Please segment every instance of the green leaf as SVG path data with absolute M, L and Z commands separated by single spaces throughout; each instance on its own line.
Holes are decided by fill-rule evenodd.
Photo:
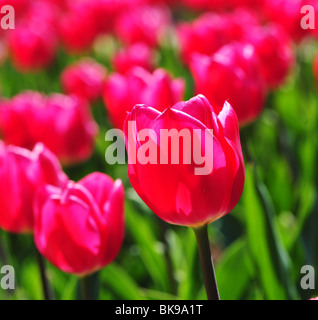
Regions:
M 164 291 L 168 291 L 169 285 L 169 280 L 167 266 L 164 253 L 164 247 L 162 243 L 156 239 L 155 233 L 153 227 L 150 222 L 150 219 L 144 214 L 140 214 L 136 212 L 131 204 L 127 200 L 126 205 L 126 214 L 127 226 L 129 233 L 133 236 L 134 240 L 139 247 L 140 251 L 141 258 L 154 283 L 156 288 Z
M 174 277 L 177 282 L 178 286 L 177 291 L 179 298 L 184 299 L 194 299 L 198 280 L 197 274 L 201 272 L 200 266 L 198 262 L 197 256 L 198 252 L 195 236 L 191 228 L 185 228 L 179 227 L 177 231 L 171 229 L 168 233 L 167 239 L 169 246 L 169 253 L 171 258 L 173 262 L 174 273 Z
M 111 265 L 104 269 L 100 272 L 100 276 L 104 285 L 106 289 L 104 290 L 110 290 L 114 292 L 119 299 L 128 300 L 141 300 L 145 299 L 145 297 L 138 285 L 130 275 L 122 268 L 113 262 Z
M 237 240 L 226 249 L 221 258 L 216 265 L 216 277 L 220 295 L 221 300 L 238 300 L 242 299 L 245 293 L 250 287 L 250 282 L 254 273 L 253 265 L 248 252 L 247 247 L 247 242 L 245 238 Z
M 249 249 L 252 256 L 255 261 L 259 275 L 260 281 L 264 291 L 266 299 L 291 299 L 296 297 L 294 285 L 290 275 L 290 263 L 288 255 L 278 236 L 279 233 L 277 228 L 273 209 L 270 198 L 264 185 L 255 179 L 255 173 L 251 165 L 246 165 L 246 176 L 245 187 L 243 195 L 243 199 L 246 211 L 246 220 L 248 243 Z

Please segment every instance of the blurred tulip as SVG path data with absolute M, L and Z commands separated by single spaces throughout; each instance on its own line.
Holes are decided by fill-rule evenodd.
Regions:
M 32 1 L 28 0 L 0 0 L 0 8 L 1 8 L 6 5 L 9 5 L 13 7 L 15 12 L 15 17 L 16 21 L 18 21 L 22 18 L 29 8 L 32 3 Z
M 63 71 L 61 75 L 61 79 L 62 87 L 65 93 L 70 95 L 73 94 L 85 99 L 90 102 L 93 102 L 98 99 L 102 95 L 102 91 L 104 83 L 106 76 L 106 68 L 94 60 L 90 58 L 85 58 L 68 67 Z
M 0 227 L 9 232 L 20 233 L 32 232 L 34 223 L 34 218 L 33 201 L 38 188 L 47 184 L 58 187 L 62 187 L 67 181 L 67 177 L 63 172 L 57 158 L 42 144 L 37 144 L 32 151 L 22 148 L 14 146 L 6 146 L 0 140 Z
M 42 142 L 65 164 L 69 164 L 87 160 L 92 154 L 94 146 L 94 141 L 97 131 L 97 126 L 91 114 L 89 105 L 83 100 L 75 96 L 67 96 L 60 94 L 53 94 L 47 97 L 37 92 L 30 91 L 21 93 L 9 101 L 2 102 L 0 105 L 0 131 L 6 144 L 13 144 L 30 149 L 38 142 Z
M 259 9 L 262 5 L 265 0 L 256 0 L 258 1 L 252 0 L 181 0 L 183 5 L 192 9 L 203 11 L 210 10 L 223 12 L 231 10 L 238 8 L 247 8 L 255 10 Z
M 121 12 L 130 10 L 133 5 L 139 5 L 137 0 L 132 3 L 130 0 L 85 0 L 85 6 L 87 11 L 90 11 L 93 17 L 96 24 L 97 30 L 98 33 L 102 33 L 113 32 L 115 22 L 117 18 Z
M 162 113 L 145 105 L 136 105 L 126 119 L 124 128 L 126 145 L 128 153 L 128 173 L 131 184 L 143 201 L 148 205 L 150 209 L 162 219 L 169 223 L 194 227 L 198 227 L 208 224 L 230 212 L 240 199 L 244 183 L 244 165 L 240 142 L 238 122 L 235 113 L 230 104 L 225 103 L 222 110 L 217 114 L 204 96 L 199 95 L 186 102 L 181 102 L 167 109 Z M 195 130 L 208 134 L 201 140 L 200 149 L 201 154 L 205 154 L 206 161 L 213 161 L 213 168 L 209 175 L 196 175 L 194 160 L 188 164 L 183 163 L 181 159 L 183 152 L 179 152 L 179 159 L 178 164 L 174 164 L 169 160 L 166 164 L 144 163 L 131 159 L 131 152 L 139 152 L 143 145 L 137 138 L 142 129 L 153 130 L 157 137 L 161 137 L 161 130 L 177 130 L 180 134 L 181 130 L 188 129 L 192 134 L 191 138 L 195 139 Z M 155 144 L 158 154 L 162 151 L 171 159 L 172 153 L 178 146 L 167 151 L 163 150 L 159 140 Z M 184 150 L 180 144 L 183 139 L 178 139 L 179 149 Z
M 214 53 L 223 46 L 233 41 L 240 41 L 247 32 L 248 30 L 257 25 L 257 20 L 250 12 L 243 10 L 237 10 L 231 13 L 224 13 L 220 14 L 212 13 L 206 13 L 202 15 L 197 19 L 190 23 L 186 22 L 181 23 L 177 28 L 177 33 L 179 41 L 182 59 L 187 64 L 189 64 L 191 60 L 192 54 L 197 53 L 209 55 Z
M 281 25 L 295 42 L 299 42 L 309 33 L 301 28 L 301 9 L 302 5 L 307 4 L 306 1 L 300 0 L 265 0 L 262 12 L 265 17 L 270 21 Z
M 105 174 L 95 172 L 76 183 L 71 181 L 63 188 L 47 185 L 40 190 L 35 201 L 35 213 L 36 221 L 34 231 L 34 240 L 39 251 L 54 265 L 65 272 L 81 275 L 92 273 L 111 263 L 116 258 L 122 244 L 124 236 L 124 190 L 121 180 L 114 181 Z
M 137 42 L 142 42 L 151 47 L 157 46 L 171 22 L 171 14 L 167 7 L 155 6 L 145 5 L 147 6 L 137 6 L 128 11 L 123 12 L 118 18 L 115 24 L 115 33 L 125 45 L 130 45 Z
M 121 73 L 125 73 L 137 66 L 139 66 L 151 72 L 154 68 L 153 60 L 153 53 L 152 49 L 147 46 L 146 44 L 142 43 L 135 43 L 126 48 L 120 50 L 113 58 L 113 63 L 115 71 Z
M 260 73 L 260 67 L 258 58 L 252 45 L 246 45 L 238 43 L 232 43 L 223 47 L 213 55 L 209 56 L 197 54 L 193 55 L 191 63 L 191 70 L 195 81 L 196 93 L 205 95 L 218 113 L 227 99 L 236 112 L 240 125 L 248 124 L 259 116 L 263 109 L 265 101 L 266 89 L 264 80 Z
M 26 23 L 22 23 L 9 33 L 8 40 L 8 47 L 11 58 L 16 69 L 22 72 L 36 71 L 40 69 L 48 67 L 53 61 L 56 55 L 57 46 L 58 44 L 56 32 L 52 26 L 44 20 L 36 18 Z
M 283 84 L 291 69 L 295 60 L 291 41 L 284 29 L 277 25 L 269 25 L 265 27 L 253 28 L 248 34 L 246 38 L 248 42 L 249 42 L 254 46 L 255 52 L 259 59 L 261 72 L 265 80 L 267 86 L 273 89 L 275 89 Z
M 92 47 L 93 43 L 97 36 L 98 32 L 97 25 L 94 17 L 94 13 L 90 10 L 87 10 L 87 6 L 85 2 L 76 2 L 60 17 L 58 26 L 59 30 L 59 35 L 63 45 L 68 52 L 74 54 L 81 53 L 87 51 Z
M 161 111 L 168 107 L 173 105 L 183 99 L 185 84 L 184 79 L 172 79 L 168 73 L 162 69 L 155 70 L 152 74 L 142 68 L 136 67 L 124 75 L 116 73 L 112 75 L 107 79 L 103 94 L 104 102 L 112 122 L 115 127 L 122 130 L 124 121 L 127 115 L 127 111 L 131 111 L 135 104 L 142 103 L 151 105 Z

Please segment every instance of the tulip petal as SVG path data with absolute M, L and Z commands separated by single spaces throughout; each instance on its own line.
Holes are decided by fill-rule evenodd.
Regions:
M 231 198 L 229 202 L 227 211 L 231 211 L 238 201 L 240 199 L 243 189 L 245 177 L 244 162 L 241 146 L 240 139 L 238 123 L 237 118 L 235 112 L 229 103 L 226 102 L 223 108 L 218 117 L 223 127 L 224 134 L 225 138 L 234 151 L 235 155 L 235 159 L 232 168 L 234 168 L 234 180 L 232 188 L 233 192 Z

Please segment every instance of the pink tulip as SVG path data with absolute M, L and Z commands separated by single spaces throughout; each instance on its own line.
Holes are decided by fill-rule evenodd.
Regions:
M 291 41 L 285 30 L 278 25 L 268 25 L 265 27 L 253 28 L 246 37 L 246 40 L 254 46 L 255 52 L 259 59 L 261 72 L 268 87 L 275 89 L 283 84 L 290 72 L 295 60 Z
M 84 5 L 88 13 L 88 10 L 92 15 L 96 24 L 97 30 L 98 33 L 102 33 L 113 32 L 116 19 L 123 11 L 129 11 L 134 6 L 138 6 L 138 2 L 141 2 L 141 0 L 136 0 L 132 2 L 129 0 L 85 0 Z
M 114 181 L 105 174 L 94 172 L 77 183 L 69 182 L 65 187 L 60 188 L 49 185 L 44 186 L 39 192 L 35 202 L 35 214 L 36 220 L 34 232 L 34 240 L 39 251 L 54 265 L 65 272 L 81 275 L 89 274 L 111 263 L 118 254 L 124 238 L 124 189 L 120 180 Z
M 257 25 L 256 17 L 249 12 L 244 10 L 237 10 L 231 13 L 224 13 L 220 14 L 212 13 L 205 13 L 192 22 L 184 22 L 179 24 L 177 28 L 177 33 L 180 46 L 181 54 L 183 60 L 186 64 L 190 64 L 193 53 L 198 53 L 207 55 L 211 55 L 223 46 L 233 41 L 240 41 L 249 30 Z
M 86 102 L 75 96 L 67 96 L 60 94 L 53 94 L 47 97 L 39 93 L 30 91 L 19 94 L 10 101 L 0 103 L 0 131 L 3 137 L 4 142 L 31 149 L 38 142 L 42 142 L 65 164 L 69 164 L 87 160 L 92 154 L 94 146 L 94 141 L 97 131 L 97 126 L 90 112 L 90 107 Z
M 131 184 L 141 198 L 155 214 L 168 223 L 193 227 L 198 227 L 208 224 L 230 212 L 240 199 L 244 183 L 244 164 L 240 142 L 238 122 L 234 111 L 229 103 L 225 103 L 221 111 L 217 114 L 208 101 L 204 96 L 199 95 L 186 102 L 181 102 L 167 109 L 161 113 L 153 108 L 145 105 L 136 105 L 126 119 L 124 128 L 126 145 L 128 156 L 128 173 Z M 196 174 L 196 161 L 184 162 L 184 151 L 189 145 L 179 145 L 183 139 L 178 140 L 178 145 L 165 151 L 161 138 L 162 130 L 175 130 L 179 133 L 183 130 L 190 131 L 192 143 L 196 135 L 195 130 L 199 131 L 198 136 L 205 134 L 201 141 L 199 148 L 202 156 L 204 154 L 207 162 L 213 162 L 213 167 L 209 174 Z M 163 163 L 159 160 L 158 162 L 142 163 L 144 159 L 139 157 L 135 162 L 133 158 L 134 153 L 139 154 L 151 140 L 157 153 L 156 161 L 162 151 L 168 160 L 174 154 L 177 158 L 177 164 L 171 160 Z M 143 129 L 152 131 L 149 139 L 143 142 L 138 138 Z M 152 140 L 154 136 L 158 137 L 157 141 Z M 178 157 L 174 153 L 179 149 Z
M 36 18 L 26 23 L 22 23 L 9 33 L 8 38 L 8 49 L 13 63 L 16 69 L 22 72 L 36 71 L 47 67 L 51 65 L 56 55 L 57 47 L 57 36 L 55 30 L 51 24 L 46 22 L 44 19 Z
M 63 45 L 67 51 L 73 54 L 76 54 L 88 51 L 92 48 L 93 43 L 96 38 L 98 33 L 98 29 L 93 12 L 89 10 L 85 2 L 76 2 L 61 16 L 58 22 L 59 34 L 61 40 Z
M 63 89 L 66 94 L 71 95 L 73 94 L 85 99 L 89 102 L 93 102 L 97 100 L 102 95 L 102 91 L 106 75 L 106 68 L 94 60 L 89 58 L 85 58 L 72 65 L 68 67 L 62 72 L 61 79 Z
M 264 107 L 266 88 L 264 80 L 260 72 L 260 66 L 259 61 L 253 46 L 237 43 L 233 43 L 223 47 L 212 56 L 195 54 L 191 62 L 191 70 L 195 81 L 196 93 L 205 95 L 217 112 L 220 111 L 225 101 L 228 100 L 236 112 L 240 125 L 245 125 L 255 120 L 260 114 Z
M 171 22 L 171 18 L 170 11 L 166 7 L 162 7 L 146 5 L 147 6 L 137 6 L 128 11 L 124 11 L 118 18 L 115 24 L 115 30 L 116 34 L 123 43 L 127 45 L 130 45 L 137 42 L 142 42 L 151 47 L 157 46 L 161 40 Z
M 146 44 L 142 43 L 135 43 L 126 48 L 121 49 L 120 51 L 116 53 L 112 60 L 114 67 L 115 71 L 119 73 L 125 73 L 137 66 L 141 67 L 151 72 L 154 68 L 153 64 L 154 60 L 153 51 Z
M 23 17 L 25 13 L 29 8 L 31 4 L 31 1 L 27 0 L 0 0 L 0 8 L 1 8 L 6 5 L 9 5 L 13 7 L 15 12 L 15 17 L 16 21 L 19 21 Z
M 37 144 L 32 151 L 22 148 L 14 146 L 6 146 L 0 140 L 0 227 L 9 232 L 20 233 L 33 232 L 34 218 L 33 202 L 37 191 L 42 185 L 49 184 L 58 187 L 62 187 L 67 181 L 67 177 L 63 172 L 57 158 L 42 144 Z
M 121 129 L 123 128 L 123 124 L 126 117 L 127 111 L 131 111 L 135 104 L 142 103 L 151 105 L 161 111 L 183 99 L 185 84 L 183 79 L 172 79 L 170 75 L 163 69 L 157 69 L 152 74 L 141 68 L 135 68 L 124 75 L 115 73 L 107 79 L 103 94 L 104 102 L 112 122 L 115 127 Z
M 281 25 L 289 35 L 295 42 L 300 42 L 308 33 L 308 31 L 301 28 L 301 20 L 302 16 L 300 12 L 301 12 L 301 8 L 304 4 L 308 4 L 308 1 L 298 0 L 265 0 L 262 12 L 265 17 L 270 21 Z

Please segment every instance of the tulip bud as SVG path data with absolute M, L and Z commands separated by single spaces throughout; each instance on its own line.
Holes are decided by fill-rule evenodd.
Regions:
M 265 99 L 266 89 L 264 80 L 260 73 L 260 67 L 258 58 L 252 45 L 247 45 L 239 43 L 233 43 L 223 47 L 212 56 L 198 55 L 200 54 L 193 55 L 191 63 L 191 70 L 195 81 L 196 93 L 205 95 L 216 110 L 220 111 L 225 101 L 228 100 L 233 107 L 237 115 L 240 125 L 244 125 L 249 123 L 257 118 L 263 110 Z
M 78 2 L 71 6 L 70 6 L 69 10 L 64 13 L 59 20 L 59 35 L 62 42 L 66 50 L 72 54 L 87 51 L 90 49 L 98 33 L 96 22 L 94 19 L 94 14 L 89 9 L 87 12 L 87 4 L 84 2 Z
M 182 22 L 177 28 L 177 33 L 180 45 L 182 59 L 186 64 L 190 64 L 193 53 L 198 53 L 208 55 L 212 55 L 223 46 L 234 41 L 240 41 L 251 27 L 257 26 L 257 20 L 250 12 L 240 9 L 230 13 L 223 13 L 218 14 L 209 12 L 201 15 L 201 16 L 192 22 Z
M 128 11 L 124 11 L 118 18 L 115 24 L 115 30 L 116 34 L 123 43 L 127 45 L 130 45 L 137 42 L 142 42 L 151 47 L 157 46 L 167 29 L 171 21 L 170 11 L 165 7 L 145 5 L 146 6 L 137 6 Z
M 141 67 L 151 72 L 154 69 L 153 64 L 153 55 L 152 51 L 146 44 L 142 43 L 136 43 L 121 50 L 113 57 L 113 63 L 115 71 L 119 73 L 125 73 L 137 66 Z
M 71 95 L 73 94 L 85 99 L 89 102 L 93 102 L 97 100 L 102 95 L 102 91 L 104 82 L 106 75 L 106 68 L 95 61 L 95 60 L 88 58 L 81 60 L 65 69 L 64 70 L 61 76 L 61 80 L 63 89 L 66 94 Z
M 57 38 L 56 33 L 53 27 L 43 19 L 36 18 L 26 23 L 21 24 L 9 33 L 8 42 L 9 53 L 16 69 L 22 72 L 36 71 L 40 69 L 48 67 L 53 61 L 55 57 L 57 48 Z
M 265 27 L 253 28 L 250 33 L 246 36 L 246 40 L 254 46 L 255 52 L 259 59 L 260 65 L 260 69 L 267 86 L 272 89 L 275 89 L 283 84 L 291 69 L 294 63 L 294 57 L 292 45 L 288 35 L 279 25 L 272 24 Z
M 208 224 L 230 212 L 239 200 L 243 189 L 245 173 L 244 164 L 240 142 L 238 122 L 235 112 L 229 103 L 225 103 L 218 115 L 204 96 L 199 95 L 186 102 L 181 102 L 167 109 L 161 113 L 153 108 L 143 105 L 136 105 L 126 119 L 124 129 L 126 146 L 128 154 L 128 173 L 131 184 L 141 198 L 155 214 L 168 223 L 193 227 L 198 227 Z M 210 170 L 204 172 L 196 170 L 209 163 L 213 164 Z M 171 136 L 171 147 L 166 148 L 170 142 L 165 142 L 167 131 Z M 142 139 L 145 131 L 150 133 L 148 139 Z M 133 158 L 133 154 L 137 154 L 137 162 Z M 187 150 L 192 156 L 189 160 Z M 142 155 L 147 155 L 147 162 Z M 203 156 L 204 162 L 198 160 Z
M 34 224 L 34 216 L 33 203 L 37 190 L 45 184 L 49 184 L 57 187 L 61 187 L 67 182 L 67 177 L 63 172 L 57 158 L 42 144 L 37 144 L 32 151 L 22 148 L 14 146 L 5 146 L 0 140 L 0 227 L 9 232 L 19 233 L 32 232 Z
M 83 100 L 75 96 L 67 96 L 60 94 L 53 94 L 47 97 L 39 93 L 30 91 L 19 94 L 10 101 L 3 102 L 0 106 L 0 131 L 6 144 L 13 144 L 30 149 L 38 142 L 42 142 L 65 164 L 75 163 L 87 160 L 91 156 L 94 146 L 94 140 L 98 128 L 91 114 L 89 105 Z
M 69 182 L 65 187 L 60 188 L 49 185 L 44 186 L 39 192 L 35 201 L 35 214 L 36 220 L 34 234 L 35 243 L 39 251 L 54 265 L 65 272 L 80 275 L 85 275 L 98 270 L 111 263 L 118 254 L 124 238 L 124 189 L 120 180 L 114 181 L 105 174 L 94 172 L 77 183 Z
M 173 105 L 182 99 L 184 94 L 185 84 L 183 79 L 172 79 L 168 73 L 162 69 L 155 70 L 152 74 L 144 69 L 136 67 L 124 75 L 115 73 L 107 79 L 103 94 L 104 102 L 113 124 L 117 128 L 122 129 L 127 111 L 131 111 L 135 104 L 142 103 L 151 105 L 161 111 L 168 107 Z
M 301 12 L 301 8 L 304 3 L 304 0 L 292 0 L 294 1 L 286 0 L 265 0 L 264 5 L 262 11 L 263 15 L 270 21 L 281 25 L 292 39 L 296 42 L 300 42 L 308 33 L 307 30 L 302 29 L 301 24 L 301 19 L 302 17 Z

